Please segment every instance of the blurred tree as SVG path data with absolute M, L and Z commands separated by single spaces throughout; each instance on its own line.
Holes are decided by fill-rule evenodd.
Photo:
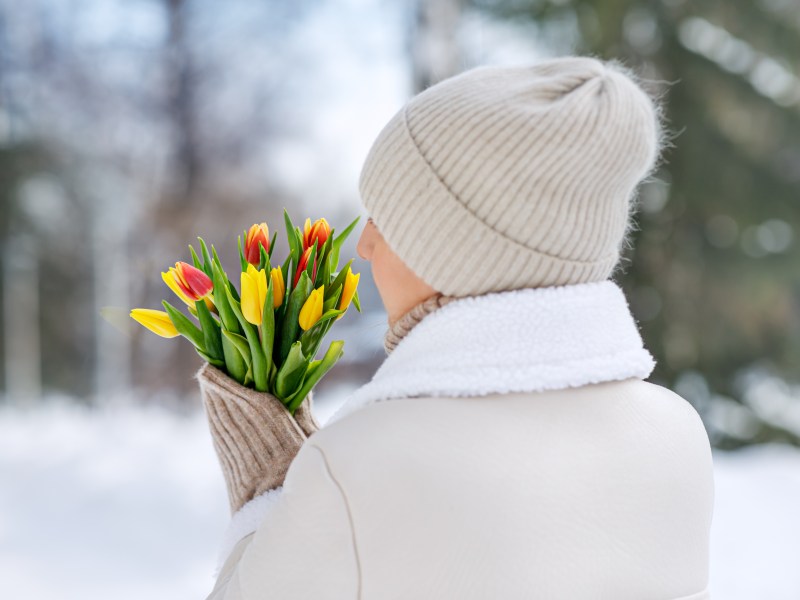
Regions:
M 17 252 L 26 259 L 16 269 L 29 271 L 25 291 L 13 294 L 13 303 L 26 306 L 38 328 L 30 333 L 30 357 L 24 359 L 33 380 L 41 375 L 43 388 L 81 398 L 105 398 L 128 388 L 129 363 L 148 372 L 148 377 L 135 379 L 136 384 L 196 391 L 196 384 L 186 375 L 199 360 L 187 345 L 150 339 L 130 321 L 131 341 L 100 318 L 99 310 L 109 304 L 125 314 L 130 305 L 157 306 L 167 295 L 158 273 L 174 261 L 188 259 L 187 245 L 197 233 L 211 240 L 234 237 L 242 225 L 230 217 L 273 208 L 276 219 L 287 199 L 273 192 L 274 183 L 263 167 L 275 134 L 291 128 L 282 117 L 277 97 L 289 98 L 286 71 L 293 68 L 282 45 L 314 0 L 289 3 L 230 0 L 223 12 L 211 0 L 156 0 L 145 2 L 90 0 L 76 5 L 40 0 L 22 3 L 0 0 L 0 196 L 0 248 L 23 248 L 11 234 L 32 239 L 35 252 Z M 37 307 L 25 301 L 34 287 L 42 303 Z M 28 147 L 47 158 L 33 165 Z M 9 265 L 14 252 L 4 254 L 4 267 Z M 9 274 L 22 286 L 23 277 Z
M 411 67 L 412 84 L 414 93 L 421 91 L 441 80 L 458 73 L 462 65 L 462 54 L 454 32 L 457 28 L 462 15 L 463 0 L 418 0 L 413 4 L 414 10 L 407 40 Z
M 639 211 L 632 252 L 626 251 L 624 273 L 617 277 L 629 298 L 647 344 L 658 363 L 652 379 L 674 389 L 693 403 L 703 417 L 714 444 L 727 448 L 755 441 L 782 440 L 800 444 L 800 429 L 766 416 L 764 407 L 753 402 L 743 374 L 756 367 L 790 380 L 797 379 L 800 356 L 800 280 L 797 269 L 800 247 L 795 241 L 800 214 L 800 83 L 797 72 L 800 44 L 800 21 L 794 2 L 778 0 L 716 2 L 709 0 L 616 0 L 602 3 L 589 0 L 471 0 L 471 7 L 503 19 L 533 21 L 555 54 L 588 54 L 607 59 L 620 59 L 643 76 L 643 84 L 654 97 L 666 93 L 665 101 L 674 147 L 667 151 L 665 164 L 652 180 L 643 185 L 637 200 Z M 794 400 L 773 398 L 789 406 Z

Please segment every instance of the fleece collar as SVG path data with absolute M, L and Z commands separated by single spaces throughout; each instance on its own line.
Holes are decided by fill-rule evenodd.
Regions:
M 355 390 L 328 422 L 334 422 L 358 409 L 373 403 L 393 399 L 438 396 L 470 396 L 551 390 L 635 377 L 645 379 L 652 371 L 656 363 L 645 347 L 621 287 L 611 280 L 606 281 L 553 287 L 529 288 L 458 298 L 427 315 L 408 332 L 388 356 L 368 383 Z

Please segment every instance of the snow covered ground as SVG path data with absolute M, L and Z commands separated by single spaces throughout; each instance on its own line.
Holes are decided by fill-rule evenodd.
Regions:
M 218 544 L 229 519 L 223 480 L 212 448 L 204 415 L 197 411 L 187 417 L 158 406 L 123 406 L 93 411 L 63 402 L 55 402 L 28 412 L 7 408 L 0 409 L 0 576 L 3 597 L 18 600 L 71 600 L 165 598 L 175 600 L 204 598 L 211 588 Z M 712 597 L 718 600 L 795 600 L 800 597 L 800 531 L 800 450 L 773 444 L 733 453 L 715 452 L 716 487 L 712 545 Z M 323 424 L 337 405 L 332 401 L 316 408 Z

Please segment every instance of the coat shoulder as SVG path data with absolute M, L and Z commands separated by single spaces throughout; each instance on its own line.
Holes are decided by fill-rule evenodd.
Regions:
M 596 438 L 601 443 L 610 436 L 628 442 L 633 448 L 638 442 L 650 445 L 661 440 L 670 444 L 679 441 L 687 446 L 684 451 L 704 454 L 710 463 L 710 443 L 701 417 L 689 401 L 666 387 L 636 378 L 556 390 L 496 394 L 468 397 L 419 397 L 383 401 L 361 408 L 317 431 L 311 439 L 326 453 L 333 456 L 362 455 L 368 447 L 372 453 L 399 450 L 407 457 L 410 448 L 429 446 L 431 450 L 447 445 L 476 445 L 493 443 L 493 432 L 506 431 L 517 446 L 533 451 L 539 446 L 549 450 L 555 440 L 568 444 L 572 439 Z

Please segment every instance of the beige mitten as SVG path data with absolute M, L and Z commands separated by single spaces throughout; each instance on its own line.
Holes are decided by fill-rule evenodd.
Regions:
M 312 413 L 312 396 L 311 392 L 292 416 L 280 400 L 271 394 L 244 387 L 219 369 L 207 363 L 195 375 L 199 383 L 214 445 L 226 482 L 232 514 L 257 495 L 283 484 L 287 470 L 305 440 L 320 428 Z

